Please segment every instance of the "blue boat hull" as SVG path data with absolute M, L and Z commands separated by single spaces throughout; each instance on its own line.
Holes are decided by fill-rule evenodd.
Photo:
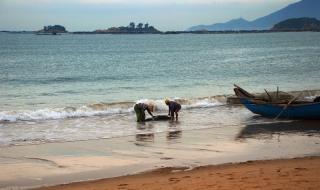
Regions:
M 274 104 L 270 103 L 256 103 L 251 100 L 247 98 L 240 98 L 240 102 L 248 109 L 252 112 L 256 114 L 262 115 L 262 116 L 275 118 L 276 117 L 281 113 L 280 118 L 284 118 L 303 119 L 320 119 L 320 102 L 309 103 L 305 104 L 300 104 L 290 105 L 285 109 L 284 110 L 285 105 Z

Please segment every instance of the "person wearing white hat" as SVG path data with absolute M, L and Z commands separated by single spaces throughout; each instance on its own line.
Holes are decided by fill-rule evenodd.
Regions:
M 178 103 L 174 101 L 169 101 L 171 100 L 167 99 L 166 98 L 165 103 L 169 108 L 168 116 L 171 116 L 171 119 L 174 119 L 174 115 L 176 118 L 177 121 L 178 119 L 178 113 L 181 109 L 181 105 Z
M 142 103 L 138 103 L 134 105 L 134 110 L 136 114 L 137 120 L 137 122 L 144 122 L 146 118 L 145 111 L 146 109 L 147 111 L 152 117 L 153 119 L 154 117 L 155 116 L 151 113 L 154 111 L 154 105 L 152 104 Z

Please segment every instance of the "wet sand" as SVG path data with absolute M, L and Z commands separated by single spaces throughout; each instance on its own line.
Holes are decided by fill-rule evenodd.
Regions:
M 190 110 L 198 118 L 202 118 L 201 122 L 194 120 L 186 122 L 190 113 L 183 111 L 183 120 L 176 122 L 152 122 L 135 126 L 140 129 L 133 135 L 115 138 L 66 142 L 55 142 L 31 145 L 0 147 L 0 189 L 24 189 L 63 184 L 68 184 L 74 182 L 102 179 L 131 175 L 158 169 L 157 173 L 168 170 L 162 168 L 181 167 L 191 170 L 202 166 L 244 162 L 254 160 L 287 159 L 301 157 L 320 156 L 320 134 L 319 121 L 275 121 L 271 119 L 256 117 L 250 117 L 245 121 L 241 115 L 224 114 L 223 110 L 238 113 L 238 109 L 233 109 L 229 107 L 222 107 L 222 109 L 207 109 L 203 112 Z M 197 125 L 208 128 L 188 130 Z M 158 127 L 166 128 L 165 132 L 156 132 Z M 212 120 L 212 115 L 216 115 L 221 119 Z
M 88 190 L 92 189 L 99 190 L 110 190 L 123 189 L 132 190 L 145 189 L 154 190 L 159 189 L 174 190 L 178 189 L 189 190 L 199 190 L 220 189 L 218 190 L 241 189 L 247 190 L 256 189 L 272 189 L 276 190 L 285 189 L 292 189 L 302 190 L 300 189 L 316 190 L 320 189 L 320 157 L 305 157 L 307 158 L 286 159 L 263 161 L 253 161 L 236 164 L 226 164 L 214 166 L 207 166 L 199 167 L 189 171 L 180 171 L 184 168 L 166 168 L 160 169 L 150 172 L 135 175 L 92 181 L 75 183 L 50 187 L 43 187 L 38 190 Z

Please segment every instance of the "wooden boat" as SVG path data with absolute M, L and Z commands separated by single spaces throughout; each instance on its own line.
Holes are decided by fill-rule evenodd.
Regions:
M 306 101 L 297 100 L 298 96 L 294 97 L 290 99 L 278 99 L 280 98 L 270 96 L 267 91 L 269 99 L 258 97 L 251 94 L 247 92 L 238 86 L 235 85 L 235 89 L 236 94 L 239 98 L 241 103 L 248 109 L 252 112 L 266 117 L 277 118 L 282 118 L 305 119 L 320 119 L 320 102 L 316 102 Z
M 266 117 L 277 118 L 284 118 L 305 119 L 320 119 L 320 102 L 301 103 L 289 104 L 291 105 L 285 104 L 280 104 L 269 102 L 261 101 L 257 101 L 252 99 L 246 98 L 240 98 L 240 102 L 248 109 L 252 112 Z

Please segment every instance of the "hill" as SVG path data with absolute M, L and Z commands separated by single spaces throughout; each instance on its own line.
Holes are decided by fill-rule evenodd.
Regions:
M 281 22 L 273 26 L 272 30 L 277 31 L 320 31 L 320 21 L 314 18 L 295 18 L 293 19 L 289 19 Z
M 272 28 L 275 24 L 287 19 L 294 18 L 300 18 L 304 17 L 315 18 L 320 19 L 320 0 L 303 0 L 296 3 L 291 4 L 284 8 L 270 14 L 266 16 L 264 16 L 252 21 L 248 21 L 242 18 L 229 21 L 225 23 L 218 23 L 210 25 L 202 25 L 194 26 L 186 30 L 190 31 L 205 30 L 211 31 L 232 30 L 264 30 Z

